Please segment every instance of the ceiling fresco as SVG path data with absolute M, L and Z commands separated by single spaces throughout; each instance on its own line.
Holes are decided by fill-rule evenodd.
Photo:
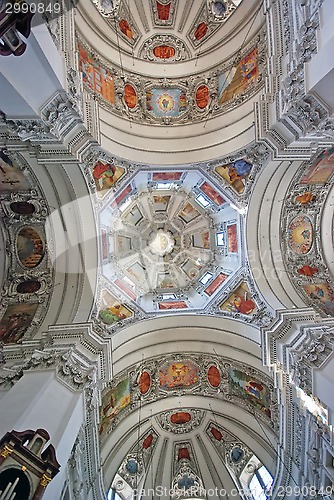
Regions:
M 82 36 L 78 34 L 78 71 L 84 89 L 92 93 L 101 106 L 118 115 L 125 116 L 136 121 L 165 125 L 201 121 L 207 117 L 217 116 L 253 97 L 262 87 L 265 68 L 265 34 L 261 31 L 251 43 L 241 49 L 236 57 L 232 57 L 224 62 L 220 62 L 216 67 L 200 74 L 191 75 L 180 78 L 158 77 L 149 78 L 111 65 L 101 54 L 96 53 Z M 188 51 L 185 43 L 170 35 L 155 34 L 140 48 L 140 58 L 149 61 L 174 63 L 186 59 Z
M 285 265 L 289 276 L 297 291 L 302 297 L 304 301 L 323 314 L 334 316 L 334 297 L 333 278 L 330 268 L 330 264 L 332 259 L 330 255 L 325 255 L 323 238 L 330 239 L 332 234 L 331 222 L 323 228 L 323 215 L 325 207 L 329 203 L 334 172 L 334 148 L 321 151 L 310 162 L 304 163 L 295 177 L 290 187 L 282 219 L 282 234 L 287 234 L 287 239 L 282 241 L 283 253 L 285 257 Z
M 277 397 L 271 379 L 260 372 L 244 364 L 237 363 L 226 358 L 204 354 L 177 354 L 148 359 L 139 365 L 132 366 L 125 372 L 119 373 L 104 391 L 102 395 L 102 403 L 100 409 L 100 439 L 102 443 L 106 440 L 108 435 L 120 422 L 124 418 L 137 408 L 158 400 L 179 395 L 200 395 L 219 398 L 239 406 L 257 417 L 267 426 L 275 430 L 278 428 Z M 195 408 L 169 411 L 156 418 L 161 430 L 177 435 L 182 432 L 191 432 L 196 429 L 202 424 L 205 412 Z M 141 380 L 143 373 L 149 374 L 149 380 L 144 393 Z M 212 366 L 218 376 L 213 386 L 212 381 Z
M 50 296 L 49 291 L 52 286 L 52 272 L 46 246 L 46 234 L 45 225 L 48 212 L 47 204 L 36 178 L 31 171 L 25 158 L 17 151 L 9 150 L 0 149 L 0 212 L 2 221 L 1 228 L 5 251 L 5 264 L 6 272 L 2 289 L 0 316 L 0 342 L 6 345 L 19 343 L 32 337 L 47 311 Z M 52 241 L 51 234 L 47 241 Z

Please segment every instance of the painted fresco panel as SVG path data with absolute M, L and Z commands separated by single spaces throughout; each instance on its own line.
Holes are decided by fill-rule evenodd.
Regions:
M 239 95 L 253 85 L 258 81 L 259 73 L 257 60 L 258 50 L 254 49 L 245 57 L 240 61 L 238 65 L 231 69 L 220 75 L 218 82 L 219 94 L 219 104 L 221 105 Z
M 183 208 L 179 214 L 179 216 L 186 224 L 194 220 L 195 219 L 200 216 L 200 213 L 194 207 L 194 206 L 189 203 L 187 203 Z
M 146 280 L 146 269 L 138 262 L 136 262 L 130 266 L 126 269 L 127 271 L 130 275 L 137 283 L 139 285 L 143 284 Z
M 115 100 L 114 91 L 114 83 L 113 76 L 108 70 L 104 68 L 79 44 L 79 67 L 82 74 L 84 84 L 94 91 L 102 96 L 105 100 L 111 104 L 114 104 Z
M 288 230 L 288 239 L 290 247 L 296 254 L 307 254 L 310 250 L 312 246 L 313 240 L 313 228 L 310 220 L 307 216 L 303 215 L 299 215 L 292 220 L 289 225 Z
M 184 309 L 188 308 L 188 305 L 183 301 L 168 301 L 164 302 L 159 302 L 158 305 L 159 310 L 165 310 L 180 309 Z
M 137 94 L 133 86 L 129 84 L 126 84 L 124 88 L 124 93 L 123 95 L 124 101 L 128 108 L 132 109 L 136 107 L 137 101 Z
M 215 170 L 219 176 L 223 178 L 238 194 L 243 194 L 247 180 L 252 167 L 250 163 L 243 159 L 241 159 L 229 164 L 225 165 L 216 167 Z
M 101 229 L 101 235 L 102 253 L 102 259 L 104 260 L 108 259 L 108 245 L 107 232 L 105 229 Z
M 221 285 L 228 277 L 226 274 L 222 273 L 220 273 L 214 280 L 204 291 L 208 296 L 211 296 Z
M 117 278 L 114 282 L 117 287 L 121 290 L 130 298 L 135 301 L 137 298 L 136 294 L 127 286 L 124 282 Z
M 107 391 L 102 400 L 100 419 L 101 424 L 100 429 L 100 435 L 107 431 L 113 419 L 118 415 L 120 411 L 127 407 L 131 403 L 130 388 L 130 381 L 128 377 L 120 382 L 114 387 Z
M 305 184 L 323 184 L 327 182 L 334 172 L 334 148 L 330 148 L 329 150 L 323 152 L 315 161 L 312 165 L 307 168 L 305 174 L 301 177 L 300 183 Z
M 236 224 L 232 224 L 227 226 L 227 234 L 228 252 L 233 253 L 237 253 L 238 251 L 238 241 L 237 226 Z
M 111 206 L 114 208 L 122 203 L 127 196 L 132 192 L 132 187 L 130 183 L 118 196 L 116 196 L 115 200 L 112 201 Z
M 45 245 L 42 236 L 38 233 L 36 229 L 26 226 L 20 230 L 16 239 L 16 247 L 19 260 L 24 267 L 29 268 L 33 268 L 40 264 L 44 256 L 45 250 Z
M 190 280 L 194 279 L 198 274 L 202 266 L 197 265 L 192 259 L 188 259 L 181 267 L 182 269 Z
M 36 312 L 38 305 L 37 303 L 22 303 L 18 304 L 13 304 L 8 306 L 0 322 L 0 342 L 6 344 L 10 344 L 19 342 L 30 325 Z
M 192 237 L 193 245 L 193 246 L 197 248 L 209 249 L 210 247 L 210 235 L 209 231 L 204 231 L 206 232 L 194 234 Z
M 334 315 L 334 292 L 330 286 L 326 283 L 315 283 L 317 284 L 304 285 L 303 288 L 309 297 L 315 304 L 323 309 L 327 313 L 325 314 Z
M 160 370 L 159 375 L 160 387 L 164 389 L 172 389 L 178 387 L 188 387 L 194 385 L 198 381 L 199 377 L 199 367 L 195 364 L 189 361 L 179 362 L 172 363 L 164 367 Z
M 107 325 L 111 325 L 120 321 L 128 318 L 132 316 L 133 312 L 116 298 L 107 290 L 102 290 L 102 299 L 99 313 L 99 317 L 103 323 Z
M 106 191 L 114 186 L 117 182 L 125 173 L 125 169 L 122 167 L 116 166 L 106 162 L 99 160 L 92 169 L 92 172 L 98 194 L 100 197 L 104 195 Z
M 221 309 L 226 311 L 235 312 L 247 315 L 252 315 L 256 309 L 256 305 L 252 298 L 248 287 L 246 283 L 241 283 L 237 289 L 229 296 L 227 300 L 220 305 Z
M 207 182 L 204 182 L 200 187 L 201 191 L 204 193 L 218 206 L 222 205 L 225 201 L 223 197 Z
M 159 195 L 155 195 L 154 197 L 153 195 L 153 202 L 154 210 L 157 212 L 162 212 L 166 211 L 171 198 L 171 196 L 164 195 L 160 196 Z
M 230 381 L 232 394 L 236 395 L 252 404 L 256 408 L 262 412 L 270 418 L 271 414 L 270 408 L 271 404 L 271 397 L 270 392 L 267 386 L 241 371 L 231 368 L 230 373 Z
M 196 104 L 199 109 L 203 109 L 208 105 L 210 97 L 209 89 L 206 85 L 203 85 L 199 86 L 196 92 L 195 98 L 196 100 Z
M 182 173 L 183 172 L 154 172 L 153 175 L 153 181 L 177 181 L 181 179 Z
M 5 191 L 14 192 L 22 191 L 30 189 L 28 182 L 25 176 L 21 170 L 11 160 L 5 153 L 4 151 L 0 149 L 0 193 Z
M 158 87 L 146 91 L 146 102 L 147 110 L 156 117 L 177 117 L 187 110 L 187 100 L 185 92 L 179 88 L 170 88 Z

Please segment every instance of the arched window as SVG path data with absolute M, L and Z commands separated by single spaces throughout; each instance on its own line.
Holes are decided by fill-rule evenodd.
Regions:
M 265 466 L 262 466 L 256 470 L 254 474 L 249 483 L 249 489 L 251 493 L 253 500 L 267 500 L 269 497 L 268 493 L 269 493 L 271 487 L 273 482 L 273 478 Z

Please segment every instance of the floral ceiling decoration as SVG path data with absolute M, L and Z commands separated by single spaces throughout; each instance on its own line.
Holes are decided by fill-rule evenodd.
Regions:
M 105 389 L 102 395 L 100 430 L 100 438 L 103 442 L 122 419 L 137 409 L 157 400 L 186 394 L 215 397 L 239 406 L 257 417 L 267 426 L 276 431 L 278 427 L 277 398 L 271 379 L 260 372 L 244 364 L 240 364 L 225 358 L 203 354 L 175 354 L 148 359 L 130 368 L 125 372 L 119 373 L 115 378 Z M 205 412 L 197 409 L 179 408 L 156 416 L 160 430 L 177 435 L 183 432 L 191 432 L 200 426 L 205 416 Z M 148 373 L 150 377 L 150 388 L 144 395 L 141 390 L 140 380 L 143 373 Z M 209 374 L 212 366 L 216 367 L 220 375 L 218 384 L 212 385 Z M 161 373 L 168 367 L 168 388 L 165 384 L 167 378 Z
M 0 342 L 4 344 L 15 344 L 31 338 L 40 324 L 47 310 L 53 278 L 48 252 L 52 241 L 51 235 L 46 234 L 45 225 L 48 214 L 48 208 L 44 197 L 37 180 L 30 169 L 26 159 L 17 149 L 17 145 L 13 150 L 8 145 L 8 149 L 0 149 L 0 209 L 5 249 L 6 247 L 5 262 L 6 272 L 2 289 L 0 317 Z M 50 245 L 46 248 L 46 236 Z
M 100 105 L 119 116 L 127 116 L 132 120 L 144 123 L 166 125 L 200 121 L 220 115 L 238 106 L 253 96 L 262 88 L 265 68 L 265 55 L 266 49 L 265 34 L 262 30 L 254 40 L 240 51 L 238 59 L 234 57 L 203 73 L 181 78 L 147 78 L 112 65 L 93 50 L 80 34 L 77 35 L 79 56 L 77 69 L 84 88 L 93 94 Z M 161 34 L 154 35 L 144 42 L 139 52 L 142 59 L 164 63 L 181 61 L 187 59 L 190 53 L 186 43 L 172 35 Z
M 331 198 L 332 182 L 334 171 L 334 147 L 320 152 L 309 162 L 303 164 L 300 168 L 291 185 L 282 218 L 282 234 L 287 234 L 287 239 L 282 242 L 286 271 L 297 291 L 306 303 L 308 303 L 322 314 L 334 316 L 334 292 L 333 283 L 331 246 L 326 244 L 333 236 L 332 219 Z M 324 217 L 328 210 L 330 211 L 328 216 L 331 222 L 324 227 Z

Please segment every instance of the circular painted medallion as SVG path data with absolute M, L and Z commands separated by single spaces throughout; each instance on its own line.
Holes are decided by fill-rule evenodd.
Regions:
M 34 293 L 40 289 L 41 288 L 41 284 L 39 281 L 31 280 L 26 280 L 28 281 L 21 282 L 17 287 L 17 292 L 23 294 L 30 293 Z

